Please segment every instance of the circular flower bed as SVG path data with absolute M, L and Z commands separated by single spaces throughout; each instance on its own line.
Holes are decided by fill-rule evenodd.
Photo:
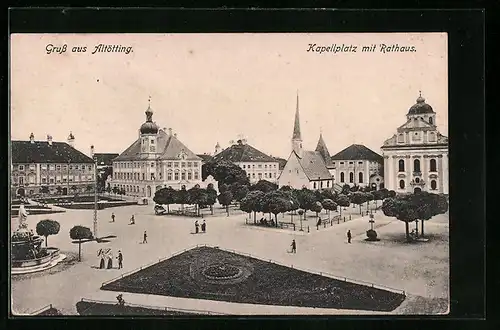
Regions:
M 229 264 L 214 264 L 216 265 L 211 265 L 202 270 L 202 274 L 210 279 L 231 279 L 239 277 L 244 272 L 239 268 Z

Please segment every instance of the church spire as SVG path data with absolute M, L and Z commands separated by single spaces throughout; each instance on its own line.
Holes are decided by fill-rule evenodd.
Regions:
M 296 108 L 295 119 L 294 124 L 293 137 L 292 139 L 297 140 L 301 140 L 300 122 L 299 115 L 299 97 L 298 92 L 297 90 Z
M 320 135 L 317 146 L 315 150 L 317 152 L 319 152 L 324 161 L 326 166 L 331 166 L 331 157 L 329 153 L 328 149 L 322 135 L 322 133 L 320 130 Z

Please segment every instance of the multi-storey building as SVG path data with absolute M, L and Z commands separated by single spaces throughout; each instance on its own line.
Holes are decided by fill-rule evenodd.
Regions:
M 383 171 L 383 157 L 365 146 L 357 144 L 353 144 L 331 157 L 332 164 L 334 167 L 333 174 L 335 179 L 335 183 L 342 185 L 346 184 L 364 187 L 369 185 L 377 190 L 384 187 L 384 180 L 382 175 Z
M 88 191 L 93 189 L 95 174 L 94 160 L 78 150 L 74 148 L 74 137 L 71 133 L 68 137 L 68 142 L 53 142 L 52 136 L 48 135 L 46 141 L 35 141 L 34 133 L 31 133 L 29 141 L 12 141 L 11 148 L 12 152 L 11 163 L 11 186 L 13 195 L 22 196 L 28 196 L 42 193 L 47 194 L 54 194 L 56 193 L 65 195 Z
M 399 127 L 396 134 L 384 142 L 382 147 L 384 159 L 384 176 L 386 188 L 393 190 L 399 193 L 410 193 L 420 191 L 448 194 L 449 183 L 448 178 L 448 138 L 440 134 L 436 125 L 436 114 L 430 105 L 426 103 L 424 98 L 420 95 L 413 106 L 408 110 L 406 123 Z
M 178 140 L 177 135 L 172 133 L 172 128 L 167 134 L 166 129 L 159 129 L 156 123 L 152 121 L 153 111 L 149 105 L 146 111 L 146 122 L 141 125 L 138 139 L 117 157 L 113 161 L 113 177 L 110 182 L 111 188 L 116 187 L 120 189 L 124 188 L 127 195 L 150 198 L 154 197 L 155 191 L 169 186 L 175 189 L 184 188 L 189 189 L 196 185 L 201 183 L 201 173 L 202 159 L 189 150 L 183 143 Z
M 255 183 L 261 180 L 266 180 L 277 184 L 277 180 L 279 173 L 279 164 L 277 160 L 246 143 L 246 139 L 239 139 L 236 143 L 218 153 L 213 157 L 213 161 L 228 161 L 237 165 L 245 171 L 249 179 L 250 183 Z

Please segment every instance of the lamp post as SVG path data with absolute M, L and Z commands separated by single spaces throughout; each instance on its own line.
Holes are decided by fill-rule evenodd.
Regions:
M 69 177 L 70 173 L 69 168 L 71 163 L 71 159 L 68 159 L 67 172 L 67 195 L 71 194 L 69 192 Z
M 370 220 L 369 220 L 371 228 L 371 230 L 373 230 L 374 218 L 374 216 L 372 212 L 370 215 Z
M 93 227 L 94 237 L 97 238 L 97 217 L 98 203 L 98 199 L 97 186 L 98 188 L 97 181 L 97 157 L 94 156 L 94 212 Z

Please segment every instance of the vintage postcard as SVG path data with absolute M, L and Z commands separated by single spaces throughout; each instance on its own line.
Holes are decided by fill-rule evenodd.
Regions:
M 144 316 L 199 315 L 433 315 L 449 313 L 448 39 L 447 33 L 228 33 L 220 34 L 12 34 L 10 38 L 10 211 L 11 215 L 10 256 L 11 309 L 14 315 Z

